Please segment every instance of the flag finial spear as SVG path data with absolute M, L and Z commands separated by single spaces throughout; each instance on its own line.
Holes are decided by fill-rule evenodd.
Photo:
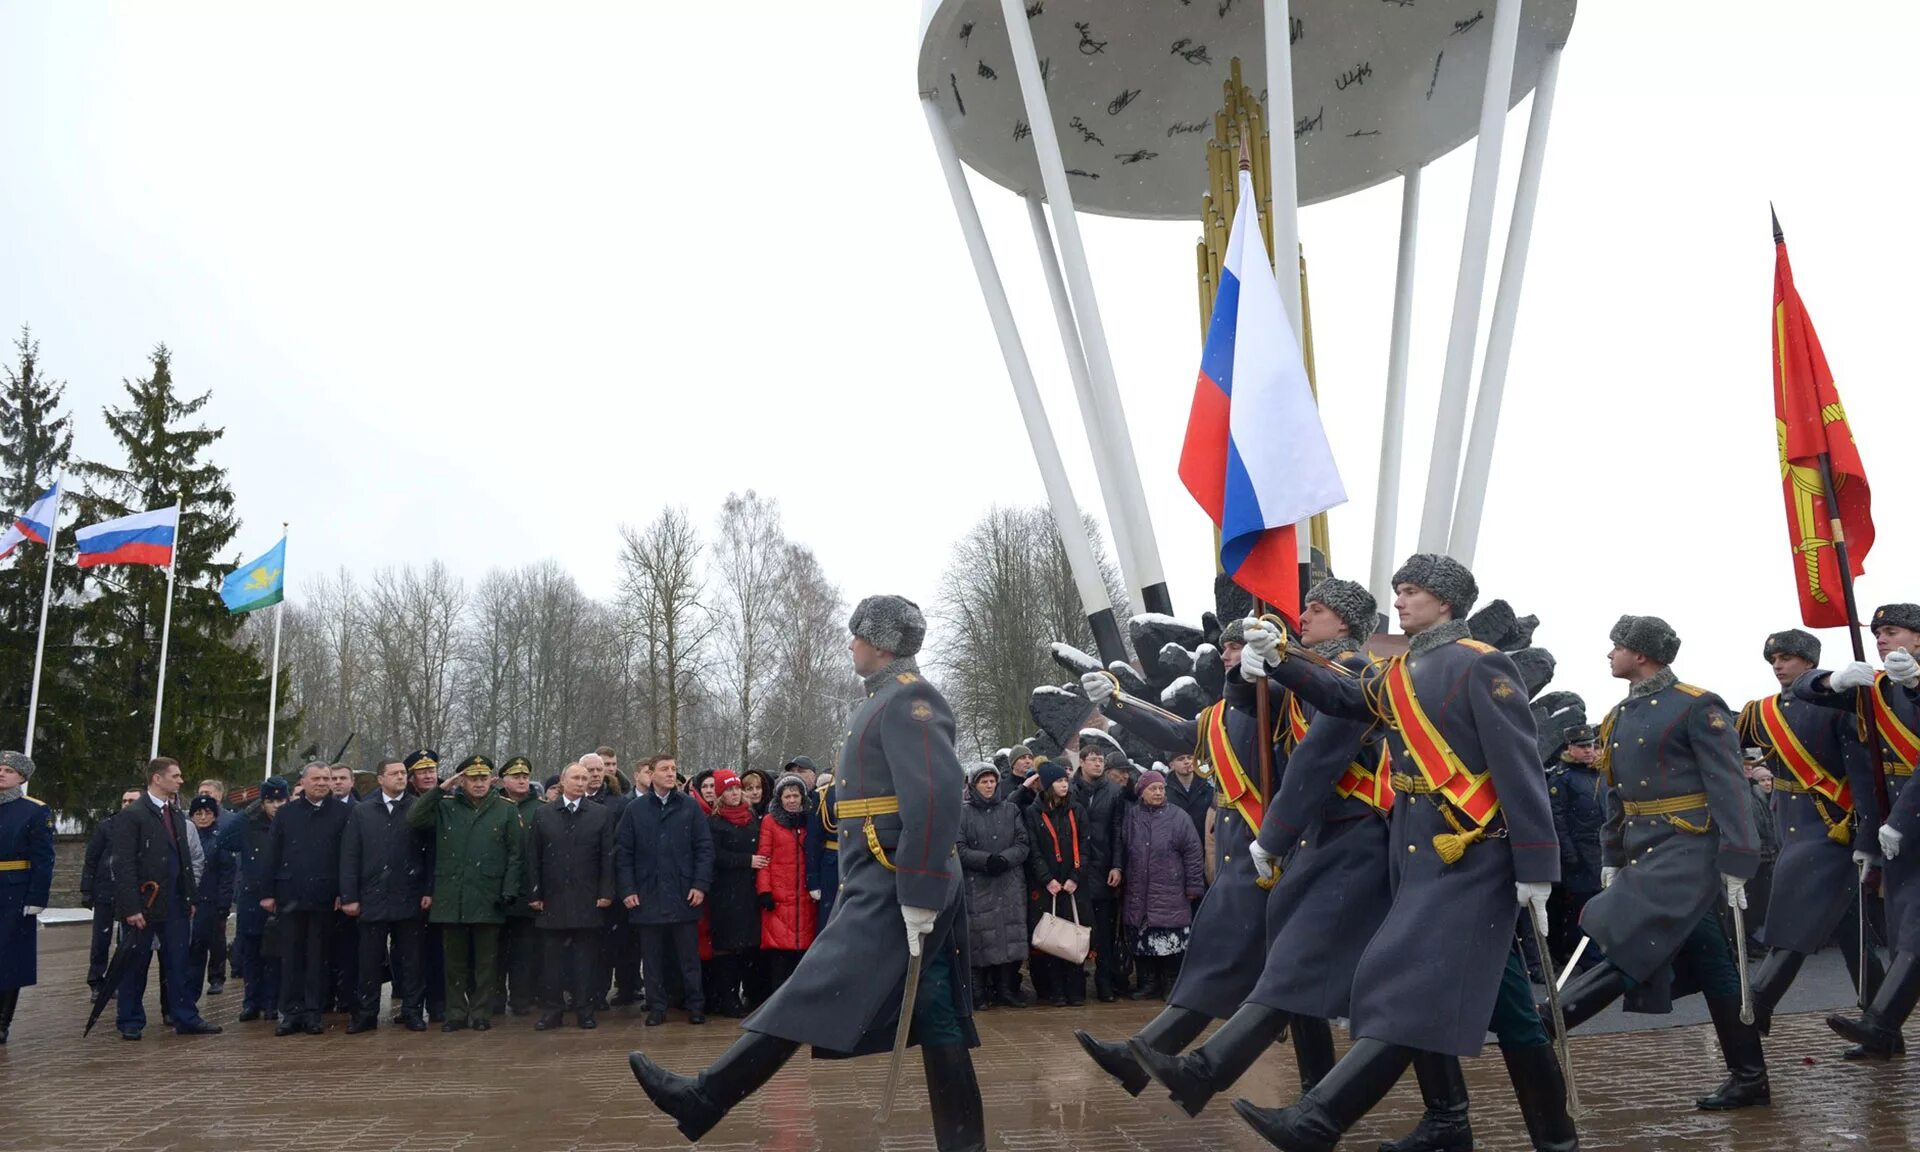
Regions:
M 1239 153 L 1238 166 L 1240 171 L 1245 172 L 1251 171 L 1252 163 L 1245 132 L 1243 132 L 1239 141 Z
M 1775 210 L 1770 201 L 1769 209 L 1772 222 L 1773 236 L 1776 244 L 1784 244 L 1784 236 Z

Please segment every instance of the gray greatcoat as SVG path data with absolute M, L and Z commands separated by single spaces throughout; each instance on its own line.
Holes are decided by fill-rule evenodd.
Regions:
M 968 772 L 968 797 L 960 816 L 958 858 L 964 871 L 970 957 L 973 966 L 986 967 L 1023 961 L 1029 952 L 1025 907 L 1025 863 L 1029 853 L 1029 841 L 1020 807 L 998 790 L 990 801 L 981 798 L 973 786 L 983 774 L 997 772 L 987 763 Z M 990 863 L 995 856 L 1005 861 L 1004 866 Z
M 1336 785 L 1354 760 L 1375 767 L 1379 751 L 1378 730 L 1371 722 L 1309 715 L 1308 734 L 1292 752 L 1275 804 L 1267 810 L 1260 843 L 1284 863 L 1267 908 L 1268 927 L 1274 941 L 1249 1001 L 1274 1009 L 1324 1019 L 1348 1015 L 1354 973 L 1362 954 L 1392 907 L 1387 819 L 1361 798 L 1335 796 Z M 1352 655 L 1342 661 L 1357 671 L 1365 666 L 1364 659 Z
M 1920 952 L 1920 851 L 1904 845 L 1908 849 L 1883 865 L 1882 877 L 1889 942 L 1896 951 Z M 1826 670 L 1814 670 L 1798 679 L 1792 689 L 1794 697 L 1851 715 L 1856 707 L 1856 691 L 1831 691 Z M 1920 792 L 1911 787 L 1914 766 L 1904 762 L 1882 733 L 1881 754 L 1892 812 L 1899 813 L 1904 805 L 1920 806 L 1920 795 L 1907 799 L 1908 791 Z M 1920 707 L 1913 692 L 1888 679 L 1884 672 L 1877 675 L 1874 689 L 1909 733 L 1920 733 Z M 1878 855 L 1878 843 L 1862 842 L 1863 846 Z M 1904 834 L 1909 829 L 1897 821 L 1893 826 Z
M 1758 717 L 1758 702 L 1749 705 L 1741 718 L 1741 730 L 1748 744 L 1764 749 L 1774 778 L 1773 809 L 1781 848 L 1775 863 L 1766 920 L 1759 937 L 1768 946 L 1811 955 L 1825 946 L 1858 897 L 1858 874 L 1852 860 L 1853 843 L 1871 851 L 1877 849 L 1878 812 L 1868 749 L 1858 736 L 1851 713 L 1809 704 L 1784 689 L 1779 697 L 1786 722 L 1808 753 L 1833 776 L 1850 782 L 1855 814 L 1849 844 L 1832 839 L 1822 815 L 1847 819 L 1829 803 L 1796 789 L 1795 779 L 1775 750 Z
M 1489 775 L 1501 807 L 1486 827 L 1487 835 L 1450 866 L 1439 860 L 1434 837 L 1453 831 L 1432 796 L 1398 792 L 1392 811 L 1390 853 L 1392 907 L 1355 967 L 1350 1014 L 1352 1035 L 1437 1053 L 1471 1057 L 1481 1051 L 1514 938 L 1517 913 L 1515 882 L 1553 883 L 1559 876 L 1559 855 L 1532 712 L 1520 673 L 1508 655 L 1470 639 L 1466 623 L 1449 621 L 1413 637 L 1407 658 L 1416 699 L 1469 772 Z M 1274 675 L 1323 712 L 1351 719 L 1396 721 L 1392 715 L 1375 717 L 1368 700 L 1385 701 L 1377 670 L 1357 679 L 1341 676 L 1300 659 L 1283 659 Z M 1396 772 L 1415 771 L 1397 727 L 1387 735 Z
M 956 851 L 964 778 L 954 745 L 954 723 L 950 706 L 907 657 L 867 679 L 869 695 L 853 715 L 835 774 L 836 804 L 891 797 L 899 803 L 898 814 L 838 818 L 840 887 L 833 914 L 786 983 L 741 1025 L 746 1029 L 813 1046 L 815 1056 L 851 1056 L 891 1050 L 903 994 L 908 952 L 901 906 L 941 909 L 933 933 L 924 940 L 924 957 L 945 953 L 951 967 L 950 996 L 968 1045 L 979 1043 L 972 1029 L 966 911 Z M 865 832 L 869 824 L 894 870 L 887 869 L 872 853 Z M 908 1043 L 919 1043 L 919 1010 Z M 926 1006 L 928 984 L 923 984 L 918 1004 Z
M 1668 670 L 1632 687 L 1629 697 L 1611 710 L 1602 726 L 1607 821 L 1602 832 L 1603 865 L 1619 869 L 1610 886 L 1591 897 L 1580 920 L 1583 929 L 1613 964 L 1639 983 L 1650 981 L 1673 959 L 1701 919 L 1723 899 L 1722 875 L 1751 880 L 1760 867 L 1760 847 L 1750 808 L 1735 717 L 1718 695 L 1678 682 Z M 1625 803 L 1644 804 L 1701 796 L 1700 801 L 1672 814 L 1628 816 Z
M 1266 913 L 1270 893 L 1258 887 L 1249 848 L 1257 832 L 1236 809 L 1221 801 L 1216 778 L 1215 874 L 1190 927 L 1190 943 L 1168 1001 L 1171 1005 L 1219 1019 L 1230 1018 L 1250 994 L 1260 974 L 1271 941 Z M 1207 712 L 1191 721 L 1132 706 L 1116 699 L 1103 706 L 1105 714 L 1157 749 L 1194 748 L 1200 741 Z M 1228 740 L 1250 774 L 1252 790 L 1258 793 L 1258 749 L 1262 737 L 1257 721 L 1255 688 L 1234 671 L 1228 673 L 1223 701 L 1213 707 L 1225 707 Z M 1286 694 L 1274 691 L 1270 705 L 1271 717 L 1285 716 Z M 1276 749 L 1274 759 L 1276 791 L 1284 778 L 1285 758 Z

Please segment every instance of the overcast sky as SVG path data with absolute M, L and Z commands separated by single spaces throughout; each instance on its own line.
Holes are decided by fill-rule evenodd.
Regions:
M 123 4 L 0 0 L 0 330 L 30 324 L 76 415 L 79 454 L 109 450 L 99 412 L 164 340 L 183 391 L 208 390 L 251 555 L 292 521 L 291 578 L 440 558 L 465 577 L 553 555 L 598 596 L 613 592 L 619 528 L 677 502 L 708 525 L 726 492 L 751 486 L 779 498 L 792 536 L 811 545 L 848 598 L 889 589 L 932 603 L 949 546 L 993 503 L 1039 503 L 1043 492 L 914 95 L 918 5 L 901 0 L 798 4 Z M 1768 689 L 1761 637 L 1798 621 L 1785 538 L 1770 393 L 1771 198 L 1874 481 L 1879 538 L 1860 589 L 1864 605 L 1920 597 L 1910 446 L 1914 416 L 1911 82 L 1871 46 L 1920 39 L 1920 10 L 1906 3 L 1704 5 L 1615 0 L 1582 6 L 1567 50 L 1477 571 L 1483 591 L 1543 617 L 1539 638 L 1596 712 L 1621 694 L 1605 673 L 1606 631 L 1620 612 L 1665 614 L 1685 638 L 1679 673 L 1737 701 Z M 1176 610 L 1195 617 L 1210 597 L 1210 527 L 1174 475 L 1197 359 L 1191 225 L 1085 218 L 1083 225 Z M 1391 184 L 1302 212 L 1325 418 L 1352 502 L 1332 517 L 1336 569 L 1366 580 L 1400 190 Z M 1447 329 L 1472 147 L 1427 170 L 1399 546 L 1412 550 Z M 1091 465 L 1018 198 L 974 181 L 1082 507 L 1100 512 Z M 1510 120 L 1506 189 L 1517 170 L 1526 105 Z

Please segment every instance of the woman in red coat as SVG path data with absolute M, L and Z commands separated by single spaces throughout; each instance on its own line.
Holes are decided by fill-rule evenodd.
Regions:
M 761 910 L 761 946 L 773 991 L 777 991 L 795 969 L 803 952 L 813 943 L 817 926 L 817 908 L 806 886 L 804 844 L 807 820 L 804 783 L 798 775 L 785 775 L 775 784 L 771 808 L 760 824 L 759 855 L 768 859 L 768 865 L 756 874 Z

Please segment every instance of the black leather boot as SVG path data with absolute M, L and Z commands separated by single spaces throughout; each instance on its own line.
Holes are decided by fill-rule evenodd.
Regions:
M 986 1152 L 986 1143 L 982 1097 L 968 1048 L 964 1045 L 922 1046 L 922 1054 L 937 1152 Z
M 1210 1022 L 1212 1018 L 1199 1012 L 1170 1007 L 1159 1014 L 1133 1038 L 1157 1052 L 1178 1053 L 1195 1040 Z M 1093 1061 L 1131 1095 L 1137 1097 L 1152 1080 L 1139 1065 L 1130 1050 L 1128 1041 L 1106 1042 L 1095 1039 L 1087 1031 L 1076 1029 L 1073 1035 Z
M 1313 1089 L 1335 1064 L 1334 1048 L 1330 1022 L 1324 1019 L 1295 1015 L 1291 1016 L 1291 1034 L 1303 1095 Z
M 1457 1057 L 1429 1052 L 1417 1052 L 1412 1061 L 1426 1110 L 1414 1130 L 1402 1140 L 1380 1144 L 1380 1152 L 1473 1152 L 1473 1138 L 1470 1124 L 1468 1094 L 1461 1065 Z
M 1018 961 L 999 966 L 997 974 L 1000 1000 L 1006 1005 L 1015 1008 L 1023 1008 L 1028 1005 L 1028 1001 L 1021 988 L 1021 970 Z
M 1759 1028 L 1755 1025 L 1742 1025 L 1739 1020 L 1740 1003 L 1738 997 L 1706 997 L 1707 1003 L 1714 1027 L 1730 1077 L 1714 1093 L 1696 1102 L 1701 1110 L 1727 1110 L 1770 1104 L 1770 1087 Z
M 19 989 L 0 990 L 0 1044 L 6 1044 L 19 999 Z
M 1576 976 L 1558 996 L 1566 1028 L 1569 1033 L 1630 991 L 1629 977 L 1611 962 L 1603 962 Z M 1537 1011 L 1550 1036 L 1554 1035 L 1554 1019 L 1549 1002 L 1537 1005 Z
M 655 1106 L 676 1120 L 678 1129 L 690 1141 L 696 1141 L 721 1121 L 731 1108 L 770 1079 L 798 1048 L 797 1043 L 748 1030 L 707 1070 L 694 1077 L 679 1076 L 660 1067 L 639 1051 L 630 1052 L 629 1062 L 634 1075 Z
M 1920 956 L 1909 952 L 1896 953 L 1884 980 L 1863 1016 L 1856 1018 L 1836 1013 L 1827 1017 L 1828 1026 L 1842 1037 L 1854 1043 L 1859 1056 L 1849 1052 L 1848 1058 L 1888 1059 L 1904 1051 L 1900 1030 L 1920 999 Z M 11 1015 L 10 1007 L 3 1010 L 0 1020 Z
M 1215 1094 L 1231 1086 L 1277 1039 L 1287 1020 L 1287 1013 L 1248 1002 L 1202 1046 L 1182 1056 L 1155 1051 L 1137 1038 L 1128 1041 L 1134 1059 L 1145 1071 L 1169 1090 L 1169 1096 L 1191 1116 L 1198 1116 Z
M 1577 1130 L 1567 1108 L 1565 1081 L 1553 1045 L 1501 1050 L 1535 1152 L 1578 1152 L 1579 1143 Z
M 1762 962 L 1751 983 L 1755 1025 L 1762 1036 L 1769 1032 L 1772 1012 L 1797 975 L 1805 959 L 1805 954 L 1775 948 Z
M 1342 1135 L 1384 1097 L 1401 1076 L 1413 1055 L 1413 1050 L 1369 1038 L 1358 1039 L 1329 1074 L 1294 1106 L 1280 1109 L 1264 1109 L 1243 1098 L 1234 1100 L 1234 1109 L 1264 1140 L 1285 1152 L 1332 1152 Z

